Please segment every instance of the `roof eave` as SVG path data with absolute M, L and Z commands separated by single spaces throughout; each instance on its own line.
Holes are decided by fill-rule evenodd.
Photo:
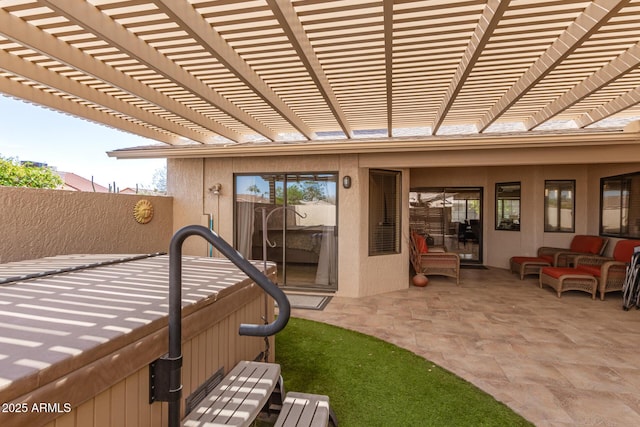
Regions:
M 498 150 L 508 148 L 546 148 L 609 145 L 633 145 L 640 144 L 640 132 L 634 131 L 604 131 L 565 133 L 535 133 L 518 134 L 446 136 L 390 138 L 302 142 L 250 144 L 162 146 L 152 146 L 134 147 L 109 151 L 107 156 L 121 159 L 172 158 L 220 158 L 282 156 L 386 153 L 473 150 Z

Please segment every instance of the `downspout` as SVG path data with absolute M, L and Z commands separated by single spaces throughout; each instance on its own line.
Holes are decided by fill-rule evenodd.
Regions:
M 219 214 L 219 202 L 220 190 L 222 185 L 218 183 L 215 184 L 211 187 L 207 188 L 205 184 L 206 167 L 205 165 L 206 159 L 202 158 L 202 215 L 207 216 L 207 225 L 209 230 L 215 233 L 215 222 L 216 218 L 213 211 L 206 213 L 206 200 L 207 192 L 209 192 L 216 196 L 216 208 Z M 207 245 L 207 251 L 206 256 L 213 258 L 213 250 L 214 248 L 212 244 L 208 242 Z

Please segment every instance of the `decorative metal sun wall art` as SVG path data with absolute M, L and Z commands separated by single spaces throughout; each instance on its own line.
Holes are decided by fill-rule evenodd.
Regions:
M 154 212 L 153 206 L 150 201 L 145 199 L 141 199 L 135 204 L 133 215 L 136 221 L 141 224 L 147 224 L 152 220 Z

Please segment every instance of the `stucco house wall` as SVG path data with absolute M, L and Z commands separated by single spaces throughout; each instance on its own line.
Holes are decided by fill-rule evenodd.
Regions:
M 169 197 L 80 192 L 73 191 L 4 187 L 0 186 L 0 263 L 58 255 L 81 253 L 98 254 L 102 253 L 123 254 L 167 252 L 173 231 L 173 199 Z M 154 209 L 153 219 L 147 224 L 138 224 L 133 215 L 135 204 L 142 199 L 150 200 Z
M 483 259 L 486 265 L 507 268 L 509 258 L 515 254 L 529 256 L 534 256 L 538 247 L 543 246 L 568 247 L 573 234 L 587 234 L 587 165 L 550 165 L 548 166 L 519 166 L 417 169 L 412 170 L 412 187 L 428 186 L 469 187 L 483 187 L 483 232 L 484 244 Z M 544 184 L 545 180 L 576 180 L 575 233 L 544 233 Z M 521 182 L 521 232 L 495 230 L 495 183 L 515 181 Z
M 367 210 L 362 207 L 367 205 L 368 169 L 359 168 L 357 155 L 347 154 L 343 155 L 232 158 L 178 159 L 168 159 L 168 191 L 175 199 L 174 229 L 194 223 L 207 226 L 212 222 L 214 231 L 229 242 L 233 242 L 234 230 L 233 226 L 234 204 L 234 174 L 268 172 L 339 172 L 339 184 L 345 174 L 352 177 L 352 188 L 345 189 L 338 185 L 338 228 L 340 236 L 338 240 L 339 266 L 338 277 L 339 295 L 356 297 L 405 288 L 407 284 L 406 275 L 395 274 L 408 266 L 408 252 L 404 241 L 402 253 L 395 255 L 368 257 L 367 241 L 368 219 Z M 183 253 L 195 255 L 208 254 L 207 242 L 186 240 Z M 403 204 L 408 203 L 408 173 L 404 173 L 403 186 Z M 216 195 L 209 189 L 215 184 L 221 184 L 220 194 Z M 403 221 L 408 224 L 408 211 Z
M 484 229 L 483 264 L 506 269 L 512 255 L 534 255 L 539 245 L 567 247 L 575 234 L 599 234 L 599 183 L 601 177 L 640 170 L 640 154 L 628 151 L 630 147 L 620 147 L 615 154 L 616 162 L 593 164 L 583 160 L 602 154 L 602 161 L 612 158 L 611 152 L 603 154 L 599 146 L 572 152 L 565 147 L 527 150 L 507 149 L 494 152 L 455 150 L 449 152 L 334 154 L 306 156 L 269 156 L 219 157 L 192 159 L 168 158 L 168 191 L 174 198 L 174 229 L 190 224 L 213 225 L 214 230 L 229 242 L 234 242 L 234 174 L 269 172 L 339 172 L 338 215 L 339 236 L 338 295 L 354 297 L 383 293 L 409 286 L 408 241 L 403 237 L 400 254 L 370 257 L 368 253 L 368 174 L 371 167 L 402 171 L 402 206 L 408 207 L 409 189 L 413 187 L 466 186 L 483 188 L 483 211 Z M 544 180 L 568 179 L 576 180 L 575 233 L 545 233 L 543 228 L 544 218 Z M 495 183 L 520 181 L 522 185 L 522 227 L 520 232 L 495 230 Z M 206 242 L 193 241 L 185 245 L 185 253 L 204 255 L 208 253 Z M 402 235 L 409 236 L 409 209 L 402 209 Z M 352 176 L 351 189 L 342 188 L 341 182 L 344 175 Z M 215 195 L 210 189 L 215 184 L 221 184 L 220 195 Z M 635 161 L 619 163 L 621 157 Z M 535 160 L 541 164 L 521 164 Z

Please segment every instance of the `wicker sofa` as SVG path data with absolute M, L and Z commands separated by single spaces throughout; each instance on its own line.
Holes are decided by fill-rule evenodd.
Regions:
M 543 247 L 538 248 L 537 257 L 548 262 L 553 266 L 558 267 L 565 267 L 574 264 L 575 258 L 584 255 L 597 255 L 601 256 L 604 252 L 608 242 L 607 238 L 599 236 L 585 235 L 576 235 L 573 238 L 569 248 Z
M 630 261 L 635 247 L 640 246 L 640 240 L 619 240 L 615 246 L 612 257 L 607 257 L 588 255 L 582 255 L 575 258 L 575 266 L 577 271 L 590 274 L 598 280 L 598 290 L 600 294 L 600 299 L 604 301 L 605 293 L 622 290 L 624 284 L 626 272 L 626 266 Z
M 424 238 L 415 231 L 411 231 L 410 236 L 410 259 L 414 270 L 417 274 L 432 275 L 441 275 L 451 277 L 456 279 L 456 285 L 459 285 L 460 279 L 460 259 L 458 254 L 450 252 L 446 252 L 445 248 L 429 248 Z

